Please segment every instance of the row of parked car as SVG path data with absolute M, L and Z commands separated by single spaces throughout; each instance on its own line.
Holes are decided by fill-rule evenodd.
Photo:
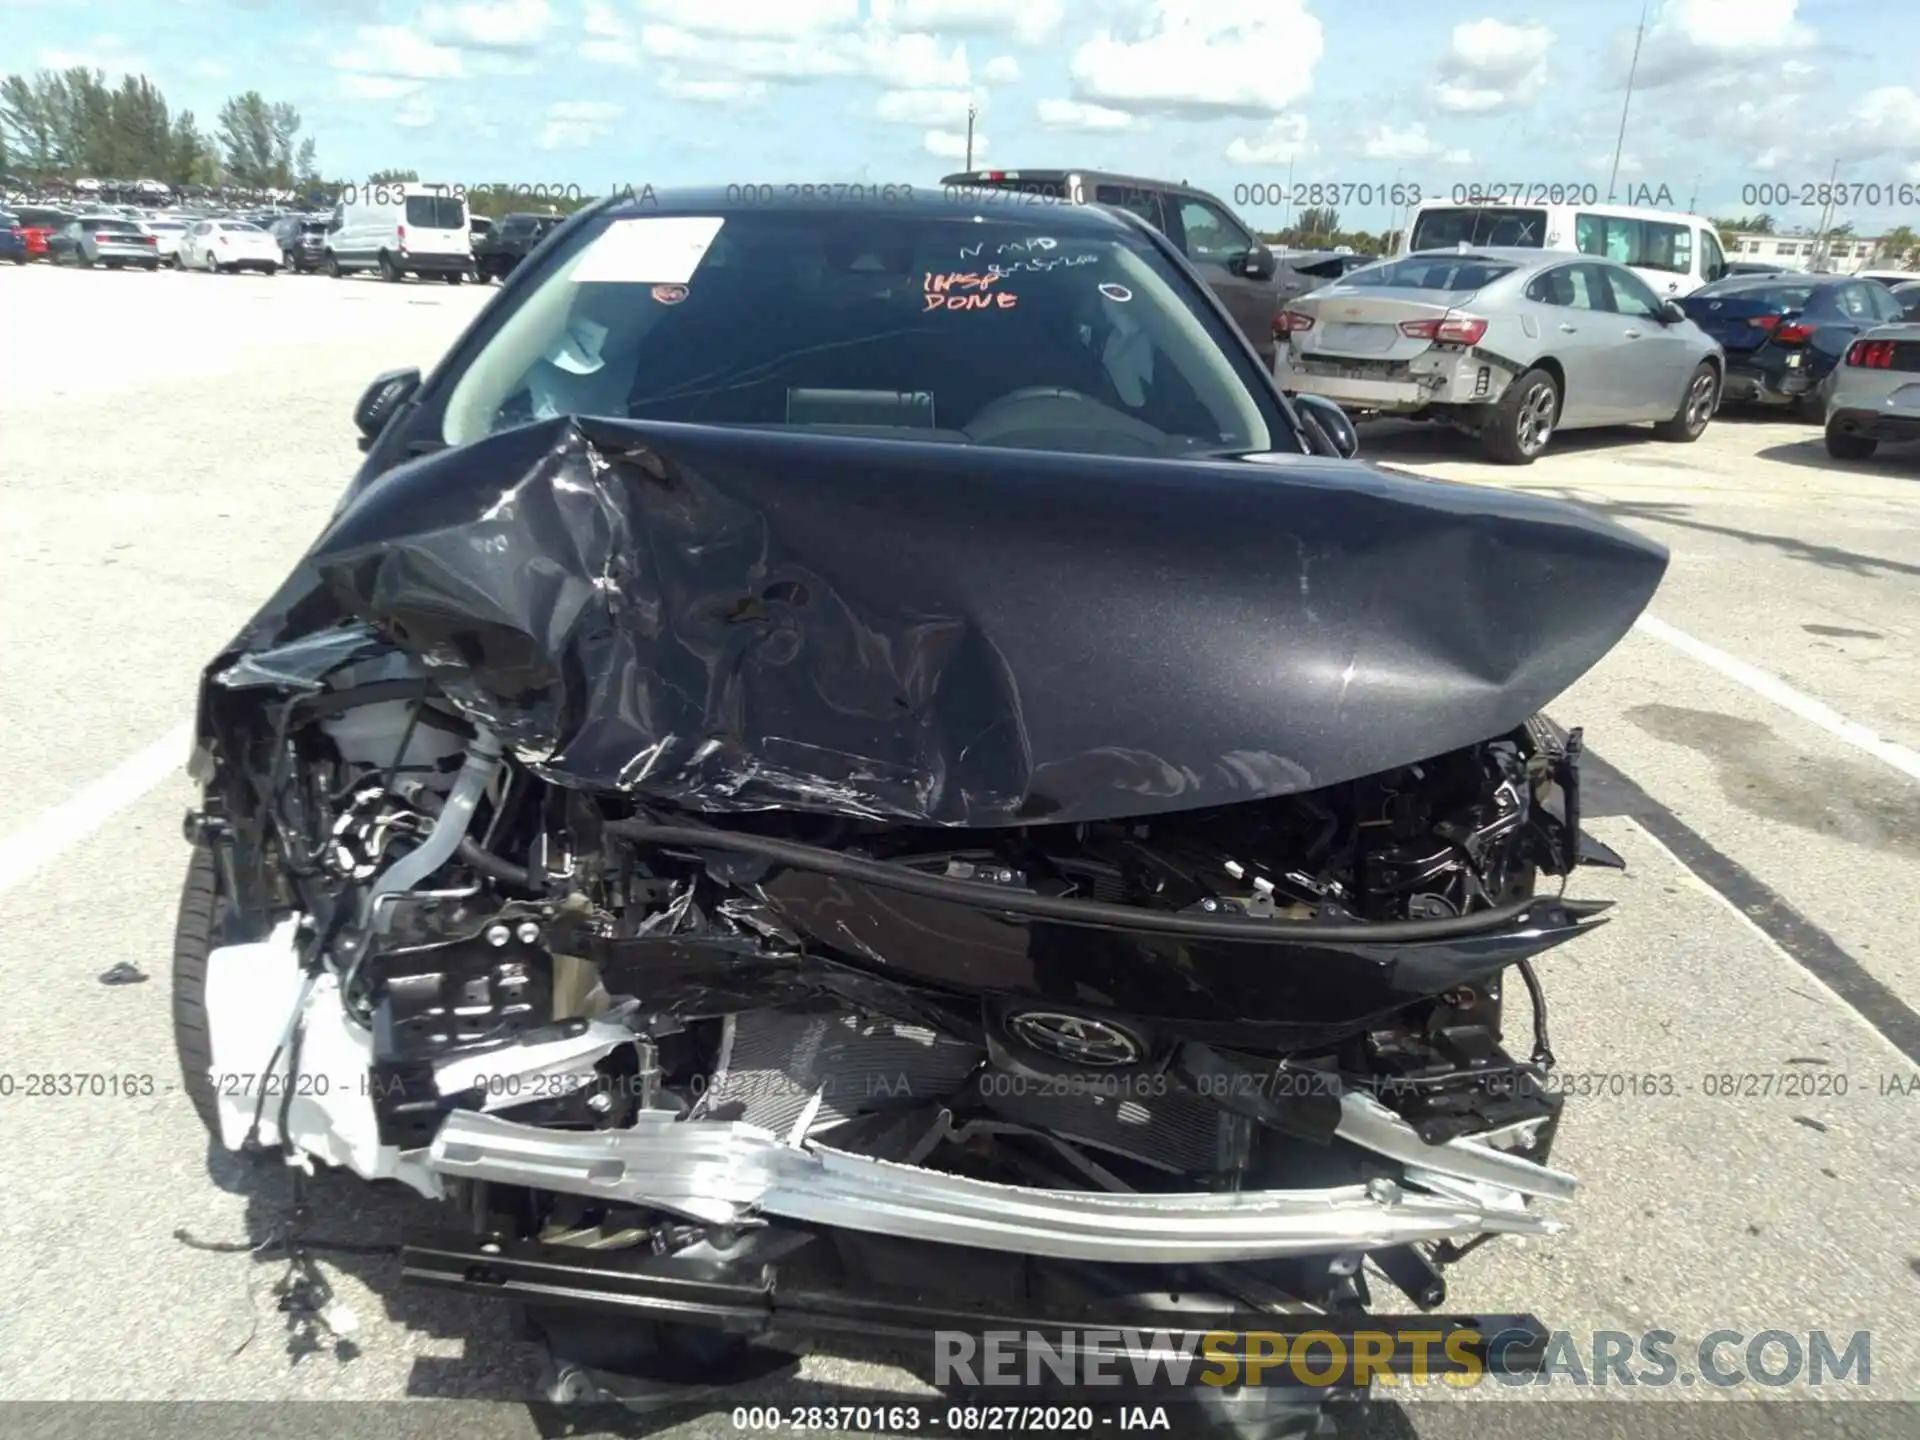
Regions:
M 349 229 L 340 217 L 293 212 L 195 213 L 144 210 L 129 206 L 103 207 L 80 214 L 45 203 L 0 207 L 0 258 L 20 265 L 34 260 L 83 267 L 159 269 L 161 265 L 219 273 L 241 271 L 343 274 L 374 269 L 391 281 L 428 273 L 455 283 L 468 279 L 502 280 L 562 218 L 553 212 L 512 214 L 499 221 L 469 214 L 463 203 L 432 195 L 402 198 L 386 228 L 392 231 L 390 242 L 349 249 L 359 232 L 383 228 L 363 222 Z M 459 243 L 419 247 L 418 238 L 444 228 L 433 222 L 447 218 Z M 425 206 L 457 212 L 444 216 L 413 213 Z M 417 245 L 407 245 L 410 219 Z

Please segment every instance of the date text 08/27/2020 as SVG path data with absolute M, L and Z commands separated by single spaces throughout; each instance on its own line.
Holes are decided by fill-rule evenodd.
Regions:
M 888 204 L 933 196 L 972 208 L 987 205 L 1063 205 L 1071 202 L 1047 186 L 1014 184 L 982 188 L 969 186 L 822 182 L 818 183 L 734 183 L 708 188 L 720 190 L 727 205 L 768 205 L 819 202 Z M 338 204 L 397 205 L 416 195 L 470 201 L 485 200 L 510 205 L 579 207 L 606 198 L 644 205 L 658 204 L 661 188 L 650 183 L 617 185 L 603 190 L 574 183 L 537 183 L 503 182 L 475 184 L 408 182 L 362 182 L 340 186 Z

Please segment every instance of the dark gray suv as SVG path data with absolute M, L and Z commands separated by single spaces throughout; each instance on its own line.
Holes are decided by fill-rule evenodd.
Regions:
M 1271 364 L 1274 353 L 1274 321 L 1288 301 L 1338 279 L 1347 270 L 1376 258 L 1323 251 L 1275 252 L 1217 196 L 1183 183 L 1104 172 L 1057 170 L 978 170 L 945 176 L 943 186 L 1011 190 L 1036 200 L 1115 205 L 1141 216 L 1167 236 L 1200 272 L 1265 363 Z

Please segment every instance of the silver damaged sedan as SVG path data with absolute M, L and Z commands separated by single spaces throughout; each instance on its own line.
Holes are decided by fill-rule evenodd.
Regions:
M 1437 419 L 1475 433 L 1493 459 L 1510 464 L 1531 464 L 1557 430 L 1650 422 L 1665 441 L 1698 440 L 1715 412 L 1725 372 L 1725 352 L 1672 302 L 1663 300 L 1625 266 L 1578 253 L 1483 247 L 1419 252 L 1354 272 L 1291 303 L 1275 320 L 1277 381 L 1288 393 L 1323 395 L 1355 413 Z

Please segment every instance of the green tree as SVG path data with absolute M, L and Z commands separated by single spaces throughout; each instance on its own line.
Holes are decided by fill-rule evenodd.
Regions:
M 161 92 L 144 76 L 125 76 L 110 100 L 110 168 L 117 177 L 131 180 L 149 178 L 165 180 L 171 159 L 172 127 L 167 103 Z
M 1776 222 L 1770 214 L 1762 213 L 1743 217 L 1710 217 L 1710 221 L 1719 233 L 1743 233 L 1769 235 L 1776 233 Z
M 251 90 L 227 99 L 218 116 L 218 138 L 225 169 L 236 184 L 253 189 L 286 188 L 294 184 L 295 142 L 302 123 L 297 110 L 288 103 L 271 104 L 257 91 Z
M 4 134 L 15 163 L 35 175 L 53 175 L 67 165 L 64 91 L 56 74 L 42 69 L 31 77 L 13 73 L 0 82 L 0 134 Z
M 418 172 L 411 169 L 382 169 L 374 172 L 367 177 L 365 183 L 369 185 L 388 185 L 420 182 Z
M 1888 230 L 1880 239 L 1877 249 L 1877 258 L 1895 266 L 1905 266 L 1913 261 L 1916 249 L 1920 249 L 1920 238 L 1910 226 L 1902 225 Z

